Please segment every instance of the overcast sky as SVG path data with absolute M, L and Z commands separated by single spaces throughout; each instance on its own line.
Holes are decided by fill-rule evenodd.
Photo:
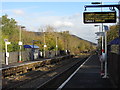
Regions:
M 46 25 L 50 25 L 56 28 L 57 31 L 62 31 L 69 30 L 71 34 L 77 35 L 77 36 L 90 41 L 93 42 L 97 42 L 95 32 L 99 31 L 98 30 L 98 28 L 95 28 L 94 25 L 96 24 L 84 24 L 83 21 L 83 17 L 84 7 L 85 5 L 89 5 L 91 4 L 90 0 L 84 0 L 84 2 L 83 2 L 79 0 L 74 0 L 74 3 L 73 0 L 64 0 L 65 2 L 61 2 L 62 0 L 56 0 L 59 2 L 55 2 L 55 0 L 45 0 L 42 2 L 43 0 L 35 0 L 37 1 L 31 0 L 2 0 L 2 10 L 0 10 L 0 14 L 2 11 L 2 15 L 8 14 L 9 18 L 14 18 L 18 23 L 18 25 L 24 25 L 28 31 L 39 31 L 39 28 L 44 26 Z M 103 4 L 118 4 L 118 1 L 120 0 L 114 0 L 110 2 L 106 2 L 110 0 L 101 0 Z M 95 9 L 89 9 L 86 11 L 99 11 L 102 9 L 97 9 L 93 8 Z M 106 8 L 102 11 L 110 10 Z M 97 0 L 92 0 L 95 1 Z M 108 25 L 107 23 L 106 25 Z M 111 23 L 110 25 L 112 25 Z

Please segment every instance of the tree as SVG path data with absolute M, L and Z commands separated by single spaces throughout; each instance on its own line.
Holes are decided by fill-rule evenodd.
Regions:
M 112 26 L 111 26 L 109 31 L 107 33 L 107 41 L 109 42 L 116 38 L 117 36 L 118 38 L 119 26 L 118 25 L 114 25 Z
M 45 32 L 53 32 L 51 33 L 55 32 L 55 28 L 49 25 L 47 25 L 46 28 Z
M 8 17 L 8 15 L 4 15 L 3 17 L 2 15 L 2 23 L 1 21 L 2 25 L 2 31 L 4 35 L 8 35 L 12 36 L 14 32 L 15 33 L 18 32 L 18 29 L 16 24 L 18 23 L 14 20 L 16 19 L 11 18 L 10 20 Z
M 92 48 L 90 43 L 79 38 L 74 35 L 70 35 L 69 32 L 70 31 L 59 32 L 55 31 L 55 28 L 49 25 L 46 26 L 40 29 L 42 31 L 40 32 L 34 32 L 30 31 L 32 32 L 23 29 L 22 31 L 21 29 L 22 33 L 22 39 L 23 45 L 28 44 L 28 45 L 32 45 L 32 41 L 34 40 L 38 40 L 34 44 L 40 47 L 40 50 L 43 50 L 44 42 L 44 35 L 45 33 L 45 41 L 47 45 L 46 50 L 56 50 L 56 41 L 57 39 L 58 50 L 69 50 L 74 53 L 74 52 L 78 52 L 91 49 Z M 18 27 L 17 22 L 16 20 L 12 18 L 8 18 L 8 15 L 5 15 L 0 18 L 0 22 L 2 25 L 2 29 L 0 29 L 0 30 L 2 33 L 2 41 L 3 49 L 5 48 L 4 45 L 4 39 L 9 39 L 7 40 L 11 42 L 11 43 L 8 47 L 8 51 L 15 51 L 19 50 L 19 44 L 18 46 L 19 38 L 19 25 Z M 55 38 L 59 37 L 58 38 L 58 39 Z M 44 32 L 43 31 L 44 29 Z
M 18 46 L 17 43 L 18 45 L 18 38 L 19 30 L 17 25 L 17 21 L 16 23 L 15 19 L 11 18 L 10 20 L 8 17 L 8 15 L 3 15 L 0 20 L 2 27 L 1 31 L 2 35 L 2 46 L 4 50 L 4 46 L 5 42 L 4 44 L 4 39 L 8 39 L 11 43 L 12 42 L 10 46 L 9 44 L 8 51 L 16 51 Z

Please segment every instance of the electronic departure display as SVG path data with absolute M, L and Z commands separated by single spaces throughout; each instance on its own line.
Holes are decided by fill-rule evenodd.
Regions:
M 116 23 L 116 12 L 85 12 L 83 13 L 84 15 L 84 23 Z

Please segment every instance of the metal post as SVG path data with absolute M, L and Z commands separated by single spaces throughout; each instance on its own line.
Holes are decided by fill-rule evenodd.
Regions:
M 45 39 L 45 31 L 44 34 L 44 59 L 45 57 L 45 47 L 46 46 Z
M 20 44 L 20 48 L 19 57 L 19 62 L 22 62 L 21 57 L 21 46 Z
M 21 53 L 22 46 L 21 33 L 21 29 L 26 27 L 22 26 L 19 26 L 20 31 L 19 32 L 19 43 L 20 47 L 19 54 L 19 62 L 22 62 Z
M 102 55 L 103 57 L 104 49 L 104 36 L 102 36 Z M 104 66 L 104 62 L 101 62 L 101 72 L 102 70 L 101 75 L 105 74 L 104 73 L 103 69 L 104 70 L 103 64 Z M 101 26 L 102 29 L 102 33 L 103 31 L 103 24 L 102 22 L 102 28 Z M 101 8 L 101 13 L 102 11 L 102 7 Z M 101 4 L 102 5 L 102 1 Z
M 108 78 L 107 73 L 107 32 L 105 32 L 105 70 L 104 68 L 105 72 L 105 76 L 104 74 L 103 78 Z
M 33 53 L 33 61 L 34 59 L 34 39 L 32 43 L 33 43 L 33 46 L 32 51 Z
M 58 37 L 56 37 L 56 57 L 57 55 L 57 47 L 58 49 L 57 41 Z
M 104 67 L 104 62 L 105 61 L 101 60 L 101 75 L 104 75 L 104 68 L 103 65 Z M 103 56 L 104 51 L 103 46 L 103 42 L 104 44 L 103 40 L 104 40 L 103 36 L 101 36 L 102 38 L 102 47 L 101 54 L 102 52 L 101 57 L 104 57 Z M 102 31 L 103 33 L 103 28 Z M 102 59 L 103 59 L 104 58 L 102 58 Z
M 21 45 L 19 44 L 20 46 L 19 57 L 19 62 L 21 62 Z M 19 32 L 20 36 L 19 34 L 20 38 L 19 36 L 20 40 L 19 43 L 21 42 L 21 25 L 20 28 L 20 34 Z
M 103 70 L 104 70 L 103 67 L 103 61 L 101 59 L 101 71 L 101 75 L 104 75 Z M 100 60 L 101 58 L 101 57 L 103 55 L 103 51 L 102 51 L 103 50 L 103 36 L 101 36 L 102 38 L 102 42 L 101 47 L 102 45 L 102 50 L 101 50 L 102 52 L 102 55 L 101 54 L 100 55 Z M 94 27 L 99 26 L 99 33 L 100 31 L 100 25 L 93 25 L 96 26 Z M 103 25 L 101 28 L 101 29 L 103 33 Z
M 104 52 L 104 36 L 102 36 L 102 55 Z M 103 23 L 102 25 L 102 33 L 103 31 Z
M 5 54 L 6 58 L 6 65 L 8 65 L 8 61 L 7 50 L 7 43 L 5 41 L 5 46 L 6 56 Z
M 102 61 L 101 64 L 101 75 L 104 75 L 104 61 Z M 104 36 L 100 36 L 102 37 L 102 56 L 103 58 L 104 48 Z M 102 24 L 102 33 L 103 31 L 103 22 Z
M 99 33 L 100 31 L 100 25 L 99 27 Z

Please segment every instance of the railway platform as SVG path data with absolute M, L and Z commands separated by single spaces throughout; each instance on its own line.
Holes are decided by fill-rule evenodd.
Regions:
M 100 74 L 100 63 L 99 59 L 97 55 L 94 55 L 90 57 L 74 72 L 58 89 L 62 89 L 62 90 L 70 88 L 115 88 L 112 83 L 110 79 L 111 78 L 102 78 L 102 76 Z
M 14 63 L 7 65 L 2 65 L 2 68 L 1 66 L 0 71 L 2 71 L 2 76 L 3 78 L 8 76 L 15 75 L 18 73 L 25 73 L 29 71 L 34 70 L 39 67 L 53 63 L 55 63 L 65 59 L 73 57 L 70 55 L 66 55 L 64 56 L 59 56 L 51 58 L 46 58 L 32 61 L 28 61 L 19 63 Z
M 38 60 L 32 60 L 20 62 L 10 63 L 8 64 L 10 65 L 2 64 L 2 68 L 1 66 L 0 70 L 9 68 L 14 67 L 22 66 L 25 65 L 33 63 L 40 61 L 43 61 L 47 59 L 42 58 Z
M 2 65 L 0 68 L 0 70 L 6 69 L 10 68 L 15 67 L 26 65 L 39 62 L 42 61 L 52 60 L 52 59 L 65 57 L 68 55 L 64 56 L 60 56 L 49 58 L 42 58 L 34 60 L 25 61 L 21 62 L 9 63 L 9 65 L 3 64 Z

